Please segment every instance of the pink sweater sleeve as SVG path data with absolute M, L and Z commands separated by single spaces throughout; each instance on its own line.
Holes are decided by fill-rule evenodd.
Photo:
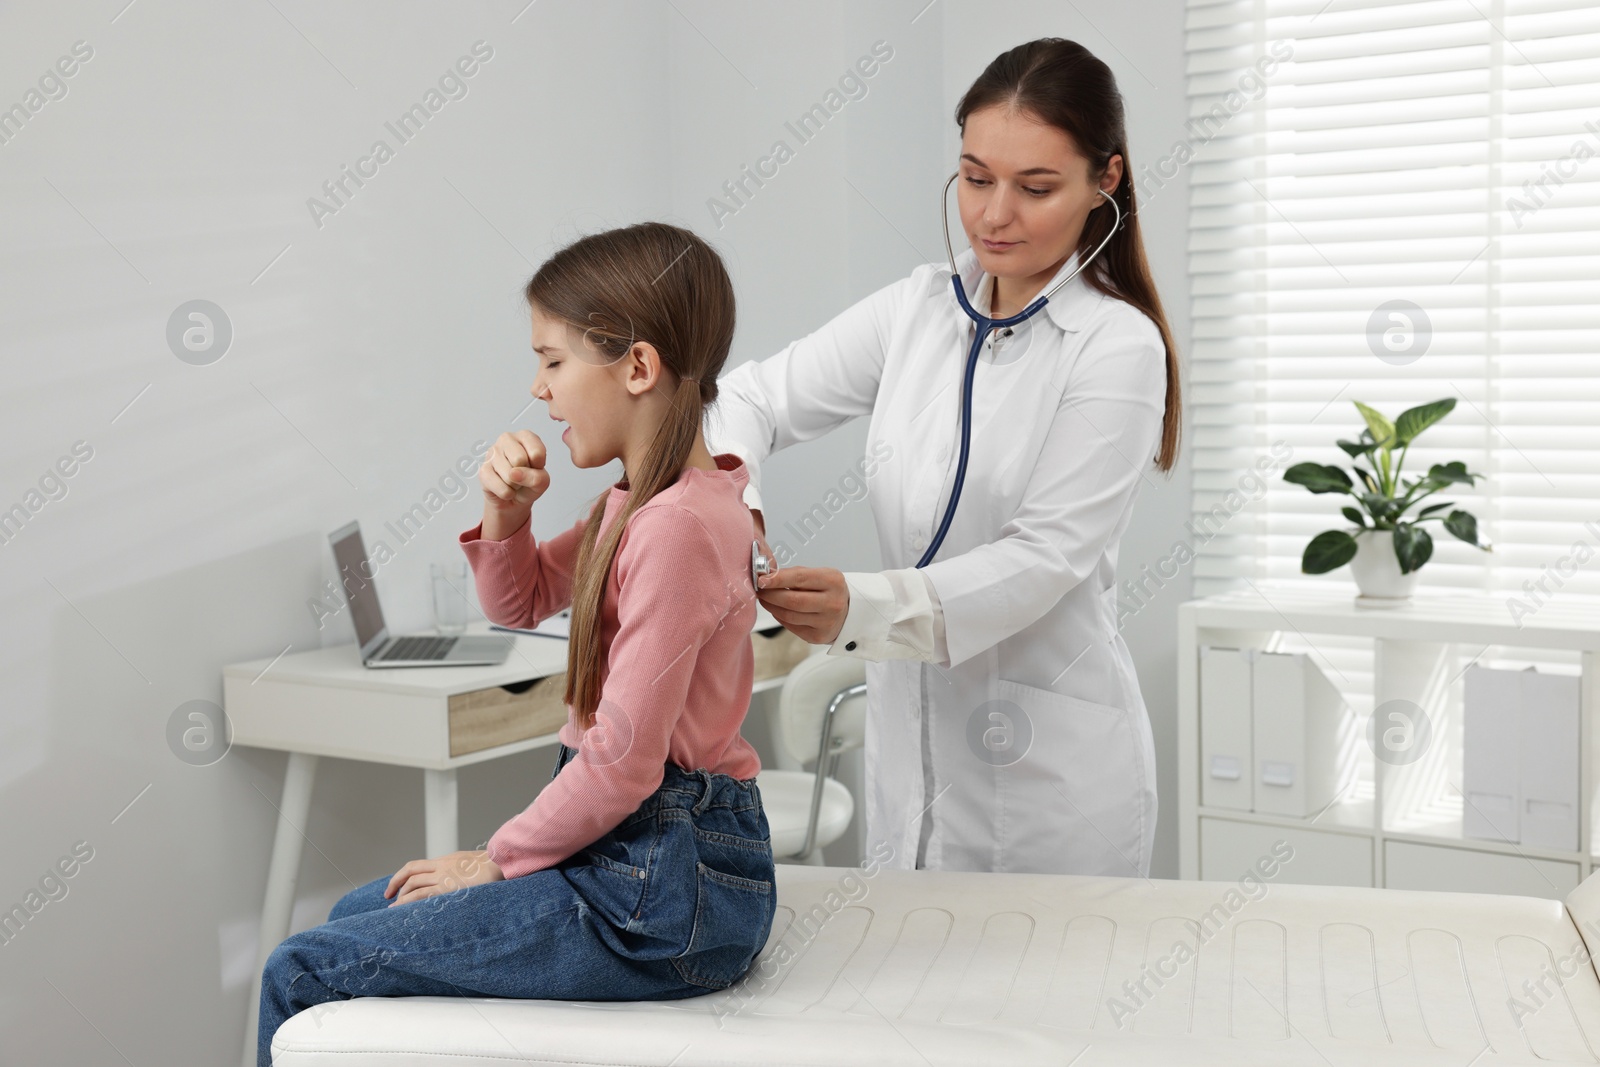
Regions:
M 571 606 L 574 563 L 588 519 L 579 520 L 573 527 L 539 544 L 531 534 L 531 518 L 502 541 L 482 540 L 482 522 L 457 538 L 473 571 L 479 602 L 487 618 L 498 625 L 528 628 Z
M 553 866 L 616 827 L 661 785 L 672 734 L 682 714 L 700 650 L 722 624 L 733 603 L 726 562 L 721 559 L 711 535 L 691 511 L 673 505 L 637 511 L 625 532 L 614 564 L 618 590 L 618 629 L 606 655 L 608 666 L 594 725 L 580 736 L 576 754 L 524 811 L 505 823 L 488 842 L 488 855 L 508 879 Z

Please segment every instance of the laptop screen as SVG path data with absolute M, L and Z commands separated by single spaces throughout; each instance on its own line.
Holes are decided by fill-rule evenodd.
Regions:
M 353 522 L 330 535 L 341 586 L 350 609 L 359 645 L 364 655 L 370 651 L 369 647 L 384 630 L 384 623 L 374 583 L 375 572 L 370 565 L 357 522 Z

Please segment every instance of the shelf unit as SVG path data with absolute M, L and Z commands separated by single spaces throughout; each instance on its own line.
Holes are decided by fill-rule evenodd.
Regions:
M 1350 595 L 1254 582 L 1249 589 L 1185 602 L 1178 608 L 1178 748 L 1180 877 L 1234 881 L 1280 838 L 1295 847 L 1295 861 L 1283 865 L 1277 881 L 1511 893 L 1561 898 L 1600 865 L 1597 783 L 1600 775 L 1600 598 L 1558 595 L 1516 623 L 1504 602 L 1488 595 L 1452 592 L 1420 594 L 1398 607 L 1366 607 Z M 1329 663 L 1316 649 L 1319 634 L 1369 640 L 1374 660 L 1371 693 L 1350 693 L 1336 670 L 1326 672 L 1352 705 L 1406 699 L 1422 709 L 1432 725 L 1432 739 L 1416 761 L 1402 764 L 1376 759 L 1371 743 L 1360 740 L 1361 771 L 1320 813 L 1305 819 L 1201 806 L 1199 650 L 1204 646 L 1277 650 L 1291 641 L 1326 669 Z M 1578 849 L 1568 851 L 1468 838 L 1461 833 L 1461 676 L 1473 661 L 1514 658 L 1518 652 L 1576 654 L 1580 671 Z M 1369 722 L 1351 722 L 1365 734 Z

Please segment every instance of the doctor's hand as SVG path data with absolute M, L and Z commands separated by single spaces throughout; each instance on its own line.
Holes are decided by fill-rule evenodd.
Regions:
M 391 879 L 385 890 L 385 897 L 394 897 L 390 907 L 476 885 L 504 879 L 502 871 L 488 856 L 487 850 L 453 852 L 435 859 L 421 859 L 408 862 Z
M 811 644 L 831 644 L 841 631 L 848 612 L 849 590 L 842 571 L 830 568 L 787 567 L 762 577 L 757 592 L 758 600 L 784 627 Z

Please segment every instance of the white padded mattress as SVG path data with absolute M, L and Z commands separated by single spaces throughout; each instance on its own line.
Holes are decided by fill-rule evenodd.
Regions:
M 516 1063 L 693 1067 L 697 1065 L 1103 1065 L 1111 1064 L 1442 1065 L 1600 1062 L 1600 985 L 1563 903 L 1534 898 L 1265 884 L 1248 894 L 1236 883 L 888 870 L 779 865 L 779 909 L 771 938 L 749 974 L 732 988 L 690 1000 L 628 1003 L 432 998 L 362 998 L 295 1015 L 276 1034 L 274 1063 L 282 1067 L 448 1064 L 464 1067 Z

